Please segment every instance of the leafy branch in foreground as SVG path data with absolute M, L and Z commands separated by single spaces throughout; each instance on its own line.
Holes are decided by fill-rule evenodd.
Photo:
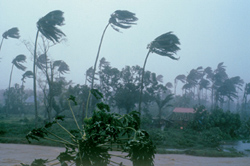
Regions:
M 114 156 L 127 159 L 132 161 L 134 166 L 142 165 L 147 166 L 152 166 L 153 164 L 155 152 L 155 147 L 147 132 L 139 129 L 140 123 L 139 113 L 137 111 L 133 111 L 128 114 L 122 115 L 110 112 L 110 106 L 102 102 L 97 104 L 92 117 L 84 119 L 85 125 L 80 128 L 76 120 L 71 106 L 69 107 L 78 129 L 69 131 L 58 122 L 65 118 L 61 116 L 56 118 L 53 122 L 47 123 L 44 127 L 32 130 L 26 137 L 29 143 L 31 139 L 37 140 L 44 139 L 59 142 L 65 145 L 66 150 L 58 155 L 57 159 L 61 165 L 66 166 L 73 163 L 77 166 L 90 166 L 94 165 L 96 166 L 103 165 L 105 166 L 111 163 L 114 165 L 124 165 L 111 160 L 112 155 L 108 152 L 113 150 L 127 153 L 124 155 L 116 155 Z M 48 129 L 53 128 L 53 125 L 57 125 L 63 129 L 68 134 L 69 138 L 67 140 L 58 136 Z M 69 106 L 71 101 L 76 104 L 74 95 L 69 97 Z M 103 95 L 98 91 L 99 97 Z

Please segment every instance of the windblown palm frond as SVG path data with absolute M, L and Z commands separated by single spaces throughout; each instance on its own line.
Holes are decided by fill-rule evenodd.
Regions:
M 130 28 L 131 26 L 137 24 L 135 23 L 138 19 L 135 15 L 135 14 L 126 10 L 116 10 L 115 12 L 111 14 L 111 18 L 109 19 L 109 23 L 110 23 L 113 29 L 119 32 L 120 31 L 119 28 L 126 29 Z
M 181 44 L 180 43 L 178 37 L 175 35 L 171 33 L 173 32 L 168 32 L 158 37 L 152 42 L 149 44 L 148 48 L 149 48 L 151 52 L 158 54 L 162 56 L 167 56 L 172 59 L 176 60 L 180 59 L 175 57 L 174 58 L 174 53 L 175 55 L 177 51 L 181 49 L 177 46 Z
M 13 61 L 12 62 L 14 66 L 15 66 L 19 69 L 24 71 L 24 70 L 27 68 L 20 63 L 26 62 L 26 56 L 22 54 L 21 54 L 17 56 L 13 59 Z
M 39 20 L 37 23 L 37 27 L 40 32 L 49 40 L 50 40 L 55 43 L 55 42 L 59 42 L 59 39 L 63 36 L 65 36 L 65 34 L 59 29 L 55 26 L 62 26 L 64 21 L 63 12 L 59 10 L 56 10 L 49 13 L 40 19 Z
M 202 78 L 200 82 L 199 83 L 199 90 L 206 89 L 208 89 L 210 84 L 211 83 L 207 80 L 203 78 Z
M 53 68 L 58 67 L 58 71 L 60 74 L 64 74 L 68 71 L 70 71 L 69 68 L 69 67 L 65 62 L 61 60 L 58 60 L 53 63 Z
M 180 81 L 182 81 L 180 82 L 185 83 L 186 78 L 187 77 L 183 74 L 176 76 L 175 80 L 174 80 L 176 84 L 178 79 Z
M 27 71 L 22 75 L 22 79 L 21 79 L 24 83 L 25 81 L 24 82 L 25 78 L 33 78 L 33 72 L 31 71 Z
M 168 88 L 173 88 L 173 84 L 171 82 L 167 82 L 165 86 Z
M 44 70 L 42 69 L 46 68 L 46 63 L 50 62 L 49 61 L 49 59 L 48 59 L 46 54 L 41 54 L 37 59 L 37 64 L 36 64 L 39 69 Z
M 16 27 L 12 28 L 8 30 L 2 34 L 2 37 L 6 39 L 9 37 L 12 38 L 16 38 L 16 39 L 20 38 L 19 31 L 20 30 Z

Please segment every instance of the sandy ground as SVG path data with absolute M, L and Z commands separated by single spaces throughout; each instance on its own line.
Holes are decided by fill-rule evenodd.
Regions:
M 58 154 L 64 150 L 64 148 L 53 147 L 41 146 L 32 145 L 14 144 L 0 144 L 0 166 L 20 166 L 20 163 L 30 164 L 35 158 L 38 159 L 40 158 L 45 159 L 55 159 Z M 225 158 L 217 157 L 219 158 L 209 157 L 199 157 L 184 155 L 174 155 L 170 154 L 164 155 L 157 154 L 155 158 L 155 166 L 250 166 L 250 157 L 232 158 Z M 117 162 L 124 162 L 122 163 L 129 166 L 133 164 L 126 160 L 122 160 L 119 158 L 113 158 L 111 159 Z M 111 152 L 114 154 L 120 154 L 117 152 Z

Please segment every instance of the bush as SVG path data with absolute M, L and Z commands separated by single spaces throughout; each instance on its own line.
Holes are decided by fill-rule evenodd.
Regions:
M 210 130 L 206 130 L 201 133 L 202 137 L 202 140 L 204 144 L 210 147 L 215 147 L 219 145 L 221 140 L 222 140 L 222 134 L 221 130 L 217 127 L 212 128 L 208 129 Z
M 196 108 L 196 112 L 194 116 L 194 120 L 189 123 L 189 127 L 194 130 L 199 131 L 210 130 L 213 128 L 219 128 L 222 133 L 221 136 L 223 136 L 223 139 L 229 139 L 237 137 L 237 130 L 240 128 L 241 124 L 240 118 L 239 114 L 234 114 L 228 111 L 226 112 L 219 108 L 217 108 L 210 113 L 210 114 L 206 111 L 204 106 L 199 106 L 201 107 Z

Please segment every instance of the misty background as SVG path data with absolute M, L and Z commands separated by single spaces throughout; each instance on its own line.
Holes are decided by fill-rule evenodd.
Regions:
M 66 40 L 58 44 L 50 49 L 49 54 L 50 59 L 55 60 L 63 60 L 70 66 L 70 72 L 64 75 L 68 80 L 72 80 L 76 84 L 83 84 L 85 81 L 85 73 L 88 68 L 93 66 L 102 32 L 107 23 L 112 13 L 116 10 L 127 10 L 135 13 L 139 20 L 136 26 L 118 33 L 111 28 L 107 29 L 99 59 L 104 56 L 111 64 L 111 66 L 121 69 L 127 65 L 131 66 L 138 65 L 142 67 L 147 51 L 147 45 L 158 36 L 167 32 L 172 31 L 177 35 L 181 42 L 180 49 L 177 53 L 181 60 L 176 61 L 154 54 L 150 55 L 145 69 L 163 75 L 165 82 L 174 82 L 174 78 L 179 74 L 183 74 L 187 75 L 191 69 L 201 66 L 205 68 L 209 66 L 215 69 L 220 62 L 224 62 L 229 77 L 240 76 L 246 83 L 250 82 L 249 72 L 250 36 L 250 16 L 249 18 L 250 1 L 244 0 L 232 1 L 234 0 L 213 0 L 209 1 L 191 0 L 187 1 L 177 0 L 140 0 L 136 1 L 128 0 L 124 1 L 120 0 L 109 0 L 105 1 L 93 0 L 75 0 L 71 1 L 61 0 L 21 0 L 0 0 L 0 34 L 13 27 L 18 27 L 21 36 L 19 40 L 13 39 L 9 39 L 4 41 L 0 55 L 0 89 L 7 89 L 9 81 L 9 74 L 11 70 L 11 62 L 17 55 L 22 54 L 27 56 L 26 64 L 27 70 L 32 70 L 32 56 L 25 46 L 22 41 L 34 43 L 37 28 L 36 23 L 39 19 L 51 11 L 56 10 L 63 10 L 65 19 L 65 25 L 59 28 L 66 34 Z M 21 84 L 21 80 L 23 71 L 14 69 L 12 80 L 12 86 L 16 83 Z M 26 88 L 32 89 L 32 79 L 27 79 L 25 84 Z

